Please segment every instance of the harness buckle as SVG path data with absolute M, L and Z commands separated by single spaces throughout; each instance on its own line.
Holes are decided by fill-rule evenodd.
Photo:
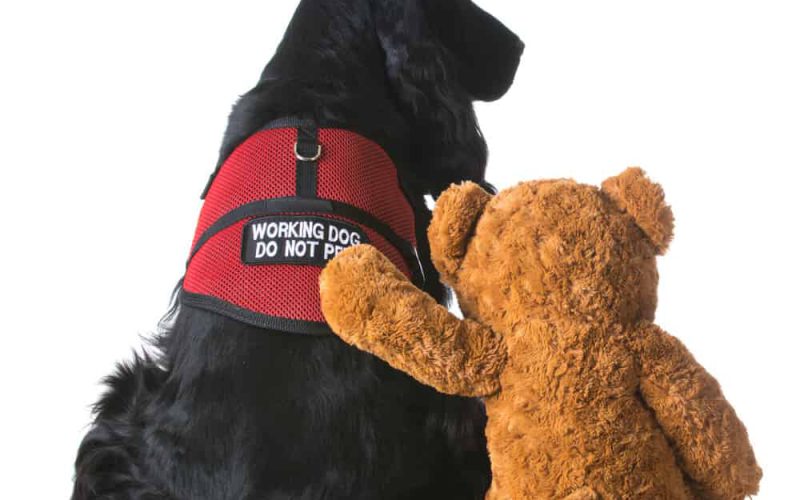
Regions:
M 317 149 L 316 154 L 312 157 L 302 155 L 299 151 L 298 142 L 295 142 L 294 149 L 295 156 L 297 160 L 305 162 L 316 162 L 321 158 L 322 154 L 322 145 L 317 143 Z

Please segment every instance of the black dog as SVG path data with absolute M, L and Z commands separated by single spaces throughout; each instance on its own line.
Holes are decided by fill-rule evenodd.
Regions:
M 262 329 L 184 304 L 179 290 L 166 329 L 157 337 L 158 359 L 145 356 L 122 366 L 108 380 L 108 391 L 96 405 L 96 421 L 79 449 L 73 499 L 483 499 L 491 478 L 483 434 L 485 419 L 480 401 L 443 396 L 333 337 L 309 337 Z M 499 99 L 511 85 L 523 47 L 517 36 L 468 0 L 302 0 L 277 53 L 264 71 L 260 82 L 235 105 L 221 149 L 220 165 L 234 149 L 268 122 L 288 116 L 310 116 L 322 123 L 354 131 L 380 144 L 395 161 L 415 212 L 419 256 L 427 278 L 426 291 L 444 302 L 446 294 L 430 261 L 425 235 L 430 215 L 424 196 L 437 195 L 451 183 L 466 179 L 483 182 L 487 150 L 476 121 L 471 101 Z

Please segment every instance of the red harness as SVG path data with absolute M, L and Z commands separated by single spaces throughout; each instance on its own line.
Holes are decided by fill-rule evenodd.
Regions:
M 183 285 L 185 303 L 222 314 L 255 326 L 302 334 L 330 334 L 321 312 L 318 282 L 322 267 L 342 249 L 360 243 L 370 243 L 382 251 L 402 271 L 419 283 L 422 275 L 416 252 L 414 212 L 400 185 L 395 164 L 380 146 L 355 133 L 340 129 L 318 129 L 312 124 L 304 123 L 296 128 L 269 128 L 254 134 L 236 149 L 212 178 L 200 216 Z

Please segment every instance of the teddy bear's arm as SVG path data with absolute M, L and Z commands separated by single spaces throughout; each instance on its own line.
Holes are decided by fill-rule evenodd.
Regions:
M 502 338 L 491 330 L 476 322 L 456 318 L 430 296 L 416 287 L 379 251 L 367 244 L 345 250 L 329 263 L 321 277 L 322 310 L 330 326 L 343 340 L 379 357 L 395 368 L 408 373 L 419 381 L 447 394 L 475 397 L 491 395 L 499 390 L 499 375 L 506 363 L 506 350 Z
M 718 499 L 740 499 L 757 492 L 762 471 L 757 464 L 744 426 L 722 393 L 719 384 L 693 357 L 681 342 L 655 325 L 647 323 L 640 326 L 632 337 L 632 346 L 641 366 L 640 392 L 673 446 L 680 465 L 695 482 L 693 486 L 703 498 Z

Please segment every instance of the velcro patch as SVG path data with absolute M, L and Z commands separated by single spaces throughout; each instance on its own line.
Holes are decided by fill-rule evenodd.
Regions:
M 244 226 L 242 252 L 242 259 L 245 264 L 255 265 L 272 264 L 291 264 L 323 266 L 345 248 L 369 242 L 360 227 L 340 221 L 316 216 L 271 216 L 252 220 Z

